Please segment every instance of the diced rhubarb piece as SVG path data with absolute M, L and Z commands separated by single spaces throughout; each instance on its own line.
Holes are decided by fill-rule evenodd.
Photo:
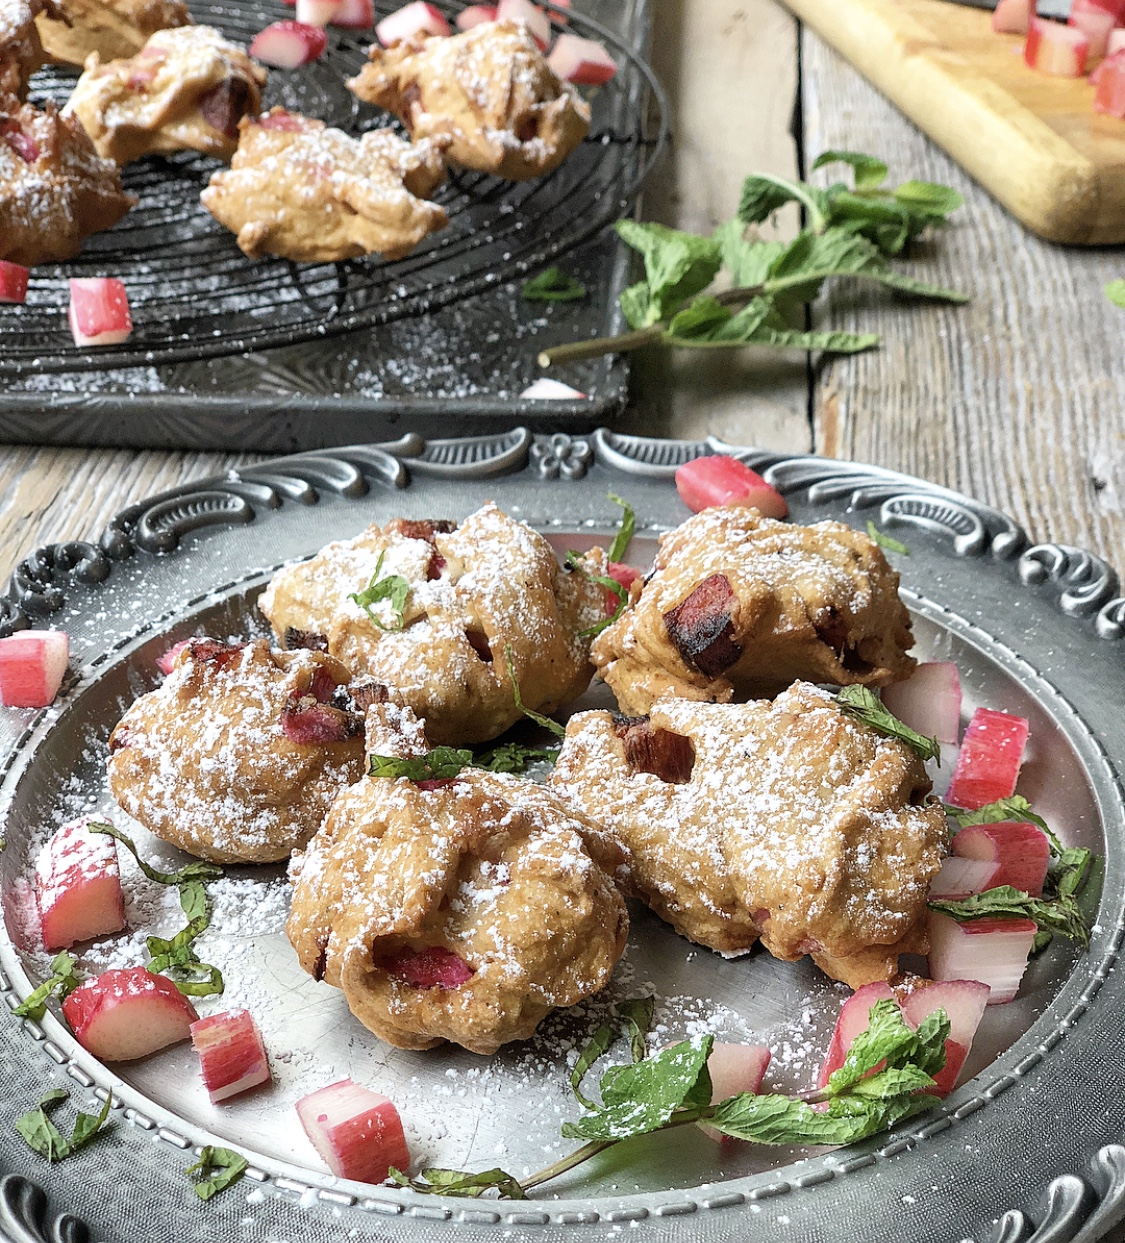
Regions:
M 249 54 L 264 63 L 276 68 L 293 69 L 318 59 L 323 53 L 327 45 L 327 36 L 322 28 L 291 20 L 271 23 L 254 37 L 249 46 Z
M 0 639 L 0 703 L 6 706 L 40 708 L 49 706 L 57 695 L 67 668 L 69 653 L 68 637 L 64 631 L 24 630 Z
M 271 1075 L 266 1052 L 258 1026 L 251 1015 L 244 1009 L 210 1015 L 191 1024 L 190 1034 L 194 1049 L 199 1057 L 203 1081 L 212 1103 L 217 1103 L 271 1081 Z
M 180 652 L 190 645 L 192 640 L 188 639 L 177 642 L 161 654 L 156 660 L 157 669 L 166 676 L 171 673 L 175 665 L 176 658 Z
M 340 0 L 296 0 L 296 10 L 295 17 L 298 22 L 317 27 L 323 27 L 332 22 L 339 7 Z
M 1034 921 L 1024 919 L 990 918 L 961 922 L 936 911 L 930 911 L 928 917 L 930 974 L 934 980 L 976 980 L 990 986 L 989 1006 L 1011 1001 L 1016 995 L 1026 969 L 1028 958 L 1038 929 Z
M 198 104 L 201 116 L 211 127 L 234 141 L 238 140 L 240 120 L 251 110 L 253 103 L 250 84 L 241 76 L 231 76 L 224 79 L 201 96 Z
M 41 148 L 34 136 L 25 132 L 15 120 L 4 122 L 0 121 L 0 139 L 26 163 L 31 164 L 36 162 L 41 154 Z
M 126 289 L 122 281 L 112 278 L 71 278 L 69 282 L 70 300 L 68 311 L 68 321 L 76 346 L 120 344 L 130 336 L 133 328 Z
M 729 1097 L 746 1093 L 757 1094 L 771 1059 L 771 1052 L 767 1046 L 716 1041 L 706 1063 L 712 1087 L 710 1104 L 715 1104 Z M 728 1138 L 720 1131 L 706 1123 L 698 1123 L 701 1130 L 711 1138 L 720 1142 Z
M 497 12 L 496 6 L 489 5 L 473 4 L 462 10 L 455 18 L 455 25 L 459 31 L 466 32 L 480 25 L 496 22 Z
M 1046 835 L 1034 824 L 1017 821 L 1004 821 L 966 827 L 956 834 L 951 844 L 953 854 L 967 860 L 986 862 L 995 865 L 996 872 L 987 887 L 1011 886 L 1034 897 L 1040 897 L 1050 861 L 1050 844 Z
M 945 1043 L 946 1061 L 944 1068 L 934 1076 L 937 1095 L 944 1096 L 952 1091 L 972 1046 L 976 1032 L 991 997 L 989 985 L 973 979 L 955 979 L 938 982 L 921 982 L 900 998 L 900 1008 L 909 1027 L 917 1029 L 928 1016 L 940 1009 L 944 1011 L 950 1023 L 950 1033 Z
M 1119 118 L 1125 119 L 1125 52 L 1119 52 L 1100 66 L 1093 107 L 1095 112 Z
M 941 869 L 931 882 L 929 890 L 929 899 L 958 900 L 994 887 L 997 883 L 995 879 L 1000 869 L 996 861 L 950 855 L 943 862 Z
M 711 507 L 731 504 L 756 508 L 766 517 L 781 519 L 788 516 L 788 506 L 779 492 L 740 460 L 726 455 L 711 455 L 695 458 L 677 468 L 674 481 L 681 500 L 695 513 Z
M 951 662 L 931 662 L 918 665 L 908 679 L 883 688 L 881 698 L 888 710 L 915 731 L 944 743 L 956 745 L 959 739 L 962 694 L 957 667 Z
M 1113 67 L 1125 62 L 1125 28 L 1113 31 L 1111 39 L 1117 36 L 1121 36 L 1120 45 L 1111 51 L 1107 48 L 1107 57 L 1094 70 L 1089 76 L 1089 82 L 1096 87 L 1105 73 L 1112 71 Z
M 417 36 L 446 36 L 451 34 L 451 29 L 443 14 L 434 5 L 421 0 L 416 0 L 385 18 L 376 25 L 375 34 L 381 45 L 387 49 Z
M 684 784 L 690 781 L 696 756 L 690 738 L 662 728 L 653 729 L 647 717 L 631 718 L 615 718 L 614 732 L 623 743 L 626 761 L 632 771 L 652 774 L 668 784 Z
M 296 1109 L 305 1132 L 332 1172 L 339 1177 L 365 1183 L 377 1184 L 385 1180 L 391 1167 L 404 1171 L 409 1167 L 410 1158 L 399 1113 L 390 1099 L 345 1079 L 304 1097 L 297 1102 Z
M 1032 68 L 1049 75 L 1075 78 L 1084 76 L 1090 45 L 1089 38 L 1082 30 L 1045 19 L 1034 17 L 1030 20 L 1024 55 L 1026 63 Z
M 555 11 L 559 9 L 568 10 L 572 9 L 572 0 L 553 0 L 553 8 L 549 7 L 547 11 L 550 21 L 554 24 L 560 26 L 568 26 L 570 19 L 568 13 Z
M 280 720 L 283 733 L 292 742 L 302 745 L 325 745 L 342 742 L 362 735 L 364 727 L 362 717 L 356 713 L 321 702 L 312 694 L 301 695 L 293 693 L 282 708 Z
M 497 20 L 518 22 L 526 25 L 541 50 L 545 51 L 550 42 L 551 36 L 550 20 L 543 9 L 527 0 L 499 0 L 497 7 Z
M 26 300 L 26 295 L 30 273 L 30 269 L 19 264 L 4 260 L 0 260 L 0 302 L 4 303 L 23 304 Z
M 716 573 L 703 581 L 678 605 L 664 614 L 663 619 L 669 637 L 686 663 L 710 678 L 716 678 L 738 662 L 743 652 L 736 640 L 731 611 L 734 603 L 734 594 L 727 577 Z
M 610 562 L 607 567 L 607 575 L 625 589 L 627 602 L 630 589 L 633 583 L 643 578 L 643 572 L 639 569 L 624 563 Z M 623 603 L 617 593 L 607 588 L 606 593 L 606 615 L 612 617 Z
M 997 33 L 1027 34 L 1031 18 L 1035 16 L 1036 0 L 999 0 L 992 15 L 992 30 Z
M 978 708 L 974 713 L 964 737 L 947 794 L 946 802 L 956 807 L 973 810 L 1009 797 L 1014 793 L 1029 731 L 1027 719 L 985 708 Z
M 616 63 L 600 41 L 581 37 L 568 33 L 562 33 L 558 37 L 555 44 L 547 58 L 548 65 L 559 79 L 578 85 L 602 85 L 614 77 L 617 71 Z
M 537 380 L 520 394 L 520 399 L 553 400 L 562 400 L 585 399 L 588 395 L 554 379 L 544 377 Z
M 116 844 L 112 837 L 88 830 L 89 817 L 65 824 L 49 839 L 37 858 L 35 873 L 36 898 L 43 946 L 50 951 L 56 951 L 93 938 L 122 931 L 126 924 Z
M 474 977 L 475 970 L 457 954 L 441 945 L 416 950 L 405 948 L 379 962 L 379 966 L 393 977 L 401 980 L 410 987 L 425 990 L 436 987 L 444 990 L 455 989 Z M 440 789 L 451 783 L 449 779 L 438 779 Z M 418 786 L 430 786 L 429 782 L 418 782 Z
M 370 29 L 374 24 L 374 9 L 372 0 L 339 0 L 339 4 L 330 24 L 338 27 L 352 29 Z
M 1107 42 L 1106 54 L 1108 60 L 1120 55 L 1125 54 L 1125 27 L 1119 25 L 1111 33 Z
M 1108 38 L 1115 25 L 1115 15 L 1095 0 L 1072 0 L 1070 11 L 1068 17 L 1068 25 L 1075 28 L 1087 36 L 1089 43 L 1088 55 L 1090 59 L 1100 59 L 1106 55 Z
M 111 1062 L 137 1059 L 189 1038 L 191 1025 L 199 1018 L 192 1004 L 167 977 L 149 972 L 143 967 L 109 970 L 79 986 L 63 1001 L 63 1013 L 80 1044 L 101 1061 Z

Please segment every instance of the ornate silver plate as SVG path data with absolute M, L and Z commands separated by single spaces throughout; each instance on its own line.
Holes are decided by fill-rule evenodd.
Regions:
M 351 1019 L 338 993 L 303 976 L 283 936 L 285 883 L 278 869 L 232 869 L 217 894 L 215 923 L 200 948 L 225 971 L 229 988 L 213 1009 L 246 1004 L 262 1024 L 276 1075 L 274 1088 L 216 1108 L 205 1100 L 191 1048 L 175 1047 L 140 1063 L 105 1067 L 88 1057 L 53 1011 L 40 1024 L 12 1019 L 0 1027 L 7 1092 L 0 1129 L 0 1228 L 10 1241 L 148 1243 L 154 1238 L 226 1241 L 526 1240 L 693 1239 L 1057 1243 L 1098 1238 L 1125 1216 L 1125 991 L 1117 965 L 1125 933 L 1124 806 L 1125 601 L 1110 567 L 1073 547 L 1033 546 L 1005 515 L 954 493 L 877 467 L 735 449 L 787 495 L 795 520 L 874 521 L 908 543 L 910 556 L 895 556 L 923 656 L 957 661 L 971 708 L 981 702 L 1028 716 L 1033 740 L 1020 787 L 1070 844 L 1091 846 L 1105 861 L 1085 896 L 1096 923 L 1087 954 L 1056 945 L 1034 965 L 1017 1002 L 988 1011 L 963 1084 L 938 1110 L 864 1144 L 828 1153 L 716 1144 L 693 1130 L 631 1142 L 549 1185 L 533 1201 L 446 1200 L 339 1181 L 324 1173 L 290 1108 L 295 1098 L 346 1074 L 388 1094 L 400 1105 L 416 1162 L 527 1174 L 566 1153 L 558 1126 L 571 1110 L 566 1057 L 618 998 L 654 991 L 662 1041 L 700 1030 L 772 1045 L 771 1082 L 792 1089 L 814 1078 L 842 993 L 805 964 L 778 964 L 762 954 L 731 962 L 689 945 L 644 911 L 635 911 L 630 947 L 607 995 L 548 1021 L 537 1039 L 485 1060 L 463 1052 L 406 1053 L 383 1046 Z M 726 445 L 648 440 L 600 431 L 584 439 L 515 432 L 455 441 L 402 440 L 280 459 L 158 496 L 121 513 L 95 543 L 46 547 L 18 566 L 0 610 L 0 628 L 47 622 L 71 634 L 73 678 L 53 708 L 0 715 L 0 812 L 6 845 L 0 864 L 6 931 L 0 942 L 0 991 L 12 1007 L 43 977 L 46 958 L 19 938 L 20 897 L 38 841 L 77 811 L 110 808 L 102 777 L 107 733 L 129 701 L 156 683 L 154 660 L 171 642 L 194 633 L 241 634 L 261 628 L 252 603 L 274 567 L 392 516 L 461 518 L 488 498 L 547 533 L 561 549 L 611 534 L 619 512 L 606 493 L 626 495 L 639 515 L 635 562 L 653 551 L 655 536 L 687 516 L 670 481 L 679 462 Z M 66 1162 L 50 1167 L 23 1145 L 11 1123 L 57 1085 L 82 1109 L 112 1093 L 112 1131 Z M 209 1142 L 241 1149 L 251 1161 L 248 1177 L 206 1205 L 196 1200 L 184 1171 Z M 90 950 L 90 966 L 136 951 L 143 929 Z M 144 853 L 170 858 L 166 847 L 144 838 Z

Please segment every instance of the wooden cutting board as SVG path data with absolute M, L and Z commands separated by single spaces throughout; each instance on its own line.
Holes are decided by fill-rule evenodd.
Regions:
M 1050 241 L 1087 245 L 1125 242 L 1125 121 L 1092 112 L 1093 87 L 1086 81 L 1051 77 L 1028 68 L 1022 59 L 1022 36 L 992 34 L 991 13 L 940 0 L 784 0 L 791 10 L 839 51 L 1029 228 Z

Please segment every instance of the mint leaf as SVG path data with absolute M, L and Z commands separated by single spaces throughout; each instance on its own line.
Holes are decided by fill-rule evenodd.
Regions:
M 52 1110 L 70 1097 L 67 1089 L 56 1089 L 44 1094 L 37 1108 L 26 1113 L 16 1120 L 15 1127 L 31 1149 L 51 1162 L 61 1161 L 89 1143 L 104 1125 L 108 1117 L 112 1098 L 108 1095 L 98 1116 L 79 1111 L 70 1139 L 64 1138 L 48 1115 L 48 1111 Z
M 1115 280 L 1105 284 L 1105 294 L 1114 305 L 1125 309 L 1125 280 Z
M 404 629 L 404 610 L 410 587 L 408 580 L 395 574 L 380 579 L 385 555 L 385 549 L 380 554 L 373 574 L 366 588 L 359 592 L 349 594 L 348 598 L 363 610 L 378 629 L 390 632 L 397 632 Z M 385 625 L 373 612 L 372 606 L 384 600 L 389 601 L 394 619 L 391 625 Z
M 924 1094 L 910 1094 L 883 1100 L 842 1097 L 831 1100 L 825 1110 L 816 1110 L 806 1103 L 778 1095 L 757 1095 L 744 1093 L 721 1101 L 707 1119 L 709 1125 L 736 1138 L 764 1144 L 849 1144 L 869 1137 L 919 1113 L 929 1110 L 939 1103 L 938 1097 Z
M 762 223 L 788 202 L 796 202 L 802 206 L 807 214 L 807 228 L 813 232 L 820 232 L 826 224 L 829 201 L 825 192 L 809 185 L 768 174 L 750 175 L 744 180 L 737 215 L 740 220 L 747 224 Z
M 632 1056 L 635 1062 L 641 1062 L 646 1056 L 646 1037 L 652 1026 L 655 1001 L 654 995 L 628 999 L 616 1006 L 616 1014 L 625 1022 L 629 1036 Z
M 609 549 L 608 558 L 609 562 L 620 562 L 624 560 L 635 532 L 636 520 L 635 513 L 630 504 L 619 496 L 611 492 L 607 496 L 613 503 L 621 507 L 623 511 L 619 529 Z
M 564 738 L 566 732 L 564 727 L 557 722 L 528 708 L 524 705 L 515 669 L 511 646 L 507 645 L 505 649 L 506 666 L 512 688 L 516 706 L 521 713 L 560 738 Z
M 638 329 L 653 325 L 675 313 L 682 303 L 707 288 L 719 270 L 721 261 L 718 243 L 712 239 L 669 228 L 655 223 L 620 220 L 614 225 L 620 237 L 643 256 L 646 275 L 647 296 L 627 291 L 629 297 L 621 296 L 621 307 L 632 327 Z
M 371 754 L 368 760 L 368 776 L 390 778 L 404 777 L 412 781 L 443 780 L 456 777 L 462 769 L 473 764 L 473 753 L 469 750 L 456 749 L 446 746 L 438 746 L 420 757 L 408 758 Z
M 712 235 L 719 245 L 723 268 L 729 273 L 734 287 L 756 287 L 764 282 L 777 259 L 786 249 L 786 243 L 770 241 L 750 240 L 745 239 L 745 226 L 742 220 L 734 219 L 718 227 Z
M 228 1148 L 215 1146 L 205 1146 L 200 1151 L 199 1160 L 184 1172 L 192 1179 L 194 1192 L 200 1200 L 207 1201 L 242 1178 L 248 1166 L 248 1161 L 244 1156 Z
M 962 828 L 974 825 L 996 823 L 1010 820 L 1031 823 L 1040 828 L 1050 841 L 1055 854 L 1063 850 L 1061 843 L 1043 818 L 1032 812 L 1030 802 L 1022 795 L 1013 795 L 1012 797 L 996 801 L 975 810 L 958 809 L 949 805 L 944 806 L 945 813 Z
M 893 192 L 894 199 L 907 208 L 916 215 L 927 217 L 931 223 L 942 222 L 948 215 L 964 205 L 964 197 L 953 188 L 939 184 L 915 180 L 911 180 L 900 185 Z
M 880 531 L 872 520 L 868 520 L 866 525 L 869 538 L 878 546 L 901 555 L 910 556 L 908 546 Z
M 587 295 L 587 287 L 556 266 L 547 269 L 524 283 L 521 290 L 521 295 L 526 301 L 562 302 L 580 300 Z
M 841 162 L 853 167 L 855 188 L 858 191 L 876 189 L 884 183 L 888 174 L 888 167 L 883 161 L 868 155 L 846 151 L 830 150 L 820 154 L 813 163 L 812 170 L 817 170 L 829 164 Z
M 90 831 L 107 834 L 126 847 L 133 856 L 143 874 L 152 881 L 166 885 L 179 885 L 189 881 L 217 879 L 223 875 L 223 869 L 216 864 L 200 860 L 192 862 L 175 872 L 169 873 L 160 871 L 152 867 L 141 858 L 133 841 L 125 834 L 107 822 L 89 821 L 86 826 Z
M 689 343 L 694 339 L 713 340 L 715 330 L 729 322 L 732 317 L 732 312 L 713 297 L 701 296 L 675 315 L 668 326 L 667 336 L 676 339 L 678 343 Z
M 150 972 L 166 974 L 175 984 L 184 995 L 201 996 L 220 994 L 224 991 L 223 975 L 218 968 L 201 962 L 193 947 L 194 940 L 210 926 L 212 905 L 202 884 L 196 880 L 181 885 L 179 892 L 181 906 L 190 922 L 170 939 L 150 935 L 146 940 L 150 960 L 146 967 Z
M 581 1085 L 590 1068 L 598 1061 L 614 1042 L 616 1033 L 607 1025 L 602 1025 L 596 1030 L 582 1050 L 569 1077 L 570 1086 L 575 1096 L 585 1109 L 595 1111 L 599 1109 L 599 1105 L 581 1092 Z
M 1031 919 L 1045 932 L 1057 933 L 1078 941 L 1085 947 L 1089 945 L 1090 931 L 1085 918 L 1072 894 L 1058 895 L 1048 898 L 1034 898 L 1011 886 L 1001 886 L 958 900 L 933 900 L 928 903 L 930 908 L 947 915 L 959 922 L 966 922 L 981 918 Z
M 558 756 L 558 748 L 538 748 L 525 746 L 515 743 L 504 743 L 473 758 L 472 767 L 494 772 L 519 774 L 524 772 L 531 764 L 539 762 L 553 762 Z
M 26 1017 L 38 1021 L 45 1016 L 47 999 L 56 993 L 62 1000 L 79 985 L 80 980 L 76 973 L 76 960 L 64 951 L 55 956 L 51 963 L 52 975 L 35 989 L 24 1002 L 14 1008 L 11 1013 L 18 1017 Z
M 411 1189 L 422 1194 L 476 1197 L 491 1189 L 496 1189 L 501 1199 L 524 1200 L 526 1196 L 522 1186 L 513 1176 L 498 1168 L 476 1173 L 433 1167 L 423 1169 L 418 1179 L 412 1179 L 392 1166 L 388 1173 L 391 1180 L 398 1186 Z
M 89 1143 L 101 1130 L 108 1118 L 112 1097 L 108 1094 L 98 1114 L 94 1115 L 79 1111 L 76 1116 L 76 1120 L 69 1142 L 69 1155 Z
M 900 741 L 911 747 L 923 761 L 936 758 L 940 766 L 940 746 L 936 738 L 928 738 L 916 732 L 895 717 L 869 688 L 859 685 L 851 685 L 841 689 L 836 696 L 836 704 L 845 713 L 883 735 Z
M 892 1095 L 896 1093 L 933 1087 L 932 1074 L 941 1070 L 945 1063 L 945 1043 L 951 1027 L 943 1011 L 937 1011 L 916 1032 L 907 1025 L 900 1009 L 894 1001 L 887 999 L 876 1002 L 870 1009 L 867 1028 L 856 1036 L 841 1067 L 830 1076 L 825 1092 L 829 1098 L 858 1089 L 861 1081 L 868 1083 L 862 1094 Z M 900 1086 L 907 1081 L 896 1077 L 904 1073 L 911 1082 L 909 1087 Z M 919 1074 L 925 1082 L 913 1082 Z

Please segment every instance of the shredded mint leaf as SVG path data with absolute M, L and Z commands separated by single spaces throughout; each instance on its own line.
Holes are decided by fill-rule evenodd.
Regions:
M 887 710 L 878 697 L 866 686 L 852 685 L 840 689 L 835 702 L 844 712 L 885 736 L 904 742 L 914 750 L 923 761 L 934 759 L 940 764 L 940 746 L 936 738 L 928 738 L 912 730 Z
M 1043 818 L 1032 812 L 1030 803 L 1023 795 L 1014 796 L 991 803 L 975 810 L 963 810 L 945 804 L 944 811 L 961 827 L 1010 821 L 1019 821 L 1034 824 L 1047 836 L 1056 854 L 1063 850 L 1061 843 Z
M 612 492 L 607 495 L 611 501 L 622 508 L 623 512 L 619 529 L 609 549 L 608 558 L 610 562 L 622 562 L 625 558 L 635 532 L 636 522 L 635 512 L 627 501 Z
M 876 545 L 889 551 L 908 556 L 910 555 L 908 547 L 903 543 L 879 530 L 872 520 L 867 520 L 867 531 L 870 538 Z
M 565 302 L 579 300 L 587 296 L 587 288 L 556 265 L 547 269 L 524 283 L 521 290 L 521 295 L 525 300 L 549 302 Z
M 653 995 L 629 999 L 616 1006 L 616 1014 L 625 1022 L 630 1041 L 632 1057 L 635 1062 L 641 1062 L 646 1056 L 646 1038 L 651 1028 L 653 1020 L 655 1000 Z
M 830 150 L 820 154 L 813 163 L 812 170 L 817 170 L 829 164 L 841 162 L 852 167 L 854 174 L 855 190 L 860 191 L 878 189 L 885 182 L 889 170 L 884 162 L 872 156 L 846 151 Z
M 374 625 L 381 630 L 391 632 L 404 630 L 404 610 L 410 587 L 409 581 L 399 575 L 390 575 L 385 578 L 380 577 L 385 556 L 384 550 L 379 556 L 375 570 L 367 586 L 361 592 L 349 594 L 348 599 L 364 610 Z M 395 619 L 391 625 L 384 625 L 373 612 L 372 605 L 384 600 L 388 600 Z
M 79 985 L 80 980 L 76 973 L 76 961 L 69 953 L 62 951 L 51 962 L 52 975 L 35 989 L 25 1001 L 12 1010 L 12 1014 L 18 1017 L 27 1017 L 39 1022 L 46 1014 L 46 1002 L 49 997 L 56 994 L 63 999 Z
M 1125 309 L 1125 280 L 1114 280 L 1105 285 L 1105 294 L 1114 305 Z
M 212 906 L 203 885 L 196 880 L 181 885 L 179 891 L 181 906 L 188 918 L 188 925 L 169 939 L 150 934 L 146 941 L 150 959 L 147 968 L 151 972 L 165 974 L 175 983 L 180 992 L 192 996 L 203 996 L 221 994 L 225 988 L 222 973 L 218 968 L 200 961 L 193 947 L 193 941 L 210 926 Z
M 618 603 L 613 613 L 602 618 L 592 625 L 578 632 L 579 638 L 591 638 L 602 632 L 615 621 L 628 602 L 628 594 L 623 585 L 611 577 L 595 574 L 587 568 L 582 554 L 572 550 L 567 555 L 566 564 L 569 569 L 579 573 L 590 582 L 596 583 L 617 596 Z
M 102 1128 L 108 1119 L 112 1097 L 108 1094 L 97 1116 L 80 1111 L 77 1113 L 75 1123 L 69 1143 L 69 1150 L 71 1154 L 89 1143 Z
M 573 1093 L 584 1108 L 590 1111 L 596 1111 L 600 1108 L 597 1103 L 582 1093 L 581 1085 L 590 1068 L 595 1064 L 614 1042 L 615 1034 L 608 1025 L 602 1025 L 596 1030 L 582 1050 L 571 1072 L 569 1080 Z
M 565 738 L 565 728 L 560 724 L 552 719 L 527 708 L 523 702 L 514 663 L 511 646 L 507 645 L 505 649 L 506 665 L 513 691 L 515 703 L 520 712 L 541 726 L 547 729 L 557 737 Z
M 106 822 L 89 821 L 86 826 L 90 831 L 107 834 L 126 847 L 133 856 L 143 874 L 152 881 L 166 885 L 179 885 L 192 881 L 204 881 L 220 878 L 223 874 L 222 868 L 216 864 L 201 860 L 187 864 L 176 872 L 166 873 L 151 867 L 141 858 L 133 841 L 125 834 Z
M 669 228 L 655 223 L 620 220 L 614 225 L 620 237 L 630 246 L 640 252 L 644 260 L 646 278 L 642 292 L 637 285 L 620 298 L 622 309 L 633 328 L 639 329 L 653 325 L 675 313 L 681 304 L 706 289 L 717 274 L 721 261 L 719 245 L 712 239 Z
M 929 903 L 930 908 L 945 914 L 962 923 L 980 918 L 1032 919 L 1044 932 L 1058 933 L 1077 941 L 1085 947 L 1089 944 L 1090 932 L 1084 916 L 1072 894 L 1059 895 L 1049 898 L 1034 898 L 1011 886 L 1001 886 L 958 900 L 936 900 Z
M 463 768 L 473 765 L 473 755 L 471 751 L 444 746 L 438 746 L 421 757 L 409 758 L 375 755 L 369 756 L 368 775 L 375 777 L 392 778 L 405 777 L 412 781 L 441 780 L 455 778 Z
M 392 1166 L 389 1170 L 389 1177 L 396 1185 L 411 1189 L 422 1194 L 476 1197 L 491 1189 L 497 1189 L 500 1199 L 525 1200 L 526 1195 L 519 1181 L 502 1169 L 496 1168 L 480 1173 L 476 1173 L 432 1167 L 422 1170 L 419 1178 L 412 1179 Z
M 630 1041 L 631 1054 L 635 1063 L 643 1061 L 646 1056 L 646 1036 L 652 1025 L 655 1000 L 652 995 L 628 999 L 615 1007 L 615 1015 L 624 1022 Z M 588 1110 L 596 1110 L 600 1107 L 581 1092 L 581 1084 L 592 1065 L 607 1051 L 617 1037 L 609 1025 L 602 1025 L 595 1032 L 583 1049 L 571 1073 L 570 1084 L 579 1102 Z
M 247 1169 L 248 1161 L 244 1156 L 228 1148 L 215 1146 L 206 1146 L 201 1149 L 199 1160 L 184 1172 L 192 1179 L 194 1192 L 200 1200 L 207 1201 L 241 1179 Z
M 61 1161 L 89 1143 L 104 1125 L 108 1117 L 112 1098 L 108 1095 L 99 1114 L 93 1115 L 78 1111 L 70 1140 L 64 1137 L 47 1114 L 70 1097 L 67 1089 L 56 1089 L 44 1094 L 37 1108 L 22 1115 L 15 1123 L 16 1129 L 31 1149 L 51 1162 Z
M 473 758 L 471 766 L 494 772 L 519 774 L 525 772 L 530 765 L 539 762 L 553 762 L 558 756 L 559 748 L 537 748 L 509 742 L 493 748 Z

